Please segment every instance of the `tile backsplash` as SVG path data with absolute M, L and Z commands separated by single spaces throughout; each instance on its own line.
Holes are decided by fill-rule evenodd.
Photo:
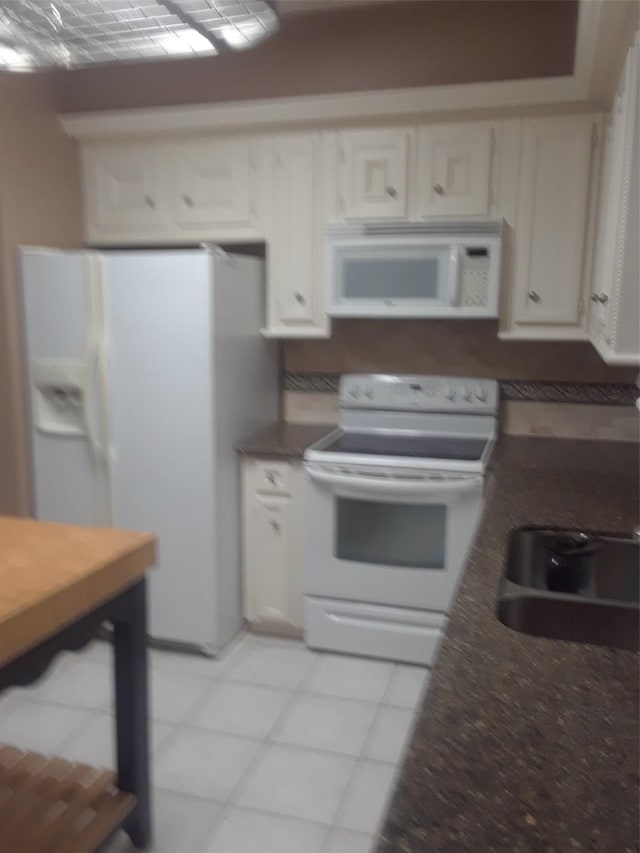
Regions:
M 284 370 L 295 373 L 338 374 L 349 372 L 388 372 L 499 378 L 505 380 L 528 380 L 597 383 L 634 384 L 638 368 L 612 367 L 606 364 L 588 341 L 519 341 L 498 339 L 498 321 L 488 320 L 337 320 L 333 322 L 332 337 L 326 340 L 292 340 L 284 344 Z
M 385 372 L 490 377 L 500 380 L 501 400 L 501 430 L 512 434 L 639 441 L 640 415 L 633 404 L 638 394 L 636 368 L 610 368 L 587 342 L 552 342 L 500 340 L 497 336 L 497 324 L 493 321 L 335 321 L 331 339 L 319 341 L 291 341 L 284 344 L 283 400 L 285 419 L 294 422 L 335 423 L 338 417 L 337 392 L 340 374 L 350 372 Z

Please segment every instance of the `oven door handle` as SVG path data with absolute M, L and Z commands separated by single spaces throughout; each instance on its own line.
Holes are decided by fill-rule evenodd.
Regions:
M 312 480 L 322 485 L 330 487 L 346 487 L 370 493 L 391 495 L 406 494 L 428 495 L 432 494 L 471 491 L 482 487 L 483 480 L 481 476 L 445 479 L 411 479 L 355 475 L 337 474 L 308 466 L 306 472 Z

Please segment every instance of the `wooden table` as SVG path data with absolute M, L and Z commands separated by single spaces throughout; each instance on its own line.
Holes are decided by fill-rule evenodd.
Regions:
M 0 692 L 11 686 L 28 684 L 40 677 L 60 650 L 76 650 L 89 643 L 105 620 L 113 624 L 116 719 L 117 775 L 59 759 L 24 752 L 9 746 L 0 747 L 0 850 L 24 853 L 90 853 L 121 825 L 137 848 L 151 844 L 146 639 L 146 592 L 145 571 L 155 563 L 155 538 L 149 534 L 48 523 L 0 516 Z

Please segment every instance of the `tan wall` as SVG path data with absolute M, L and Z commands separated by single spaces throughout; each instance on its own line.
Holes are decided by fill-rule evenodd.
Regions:
M 398 372 L 489 377 L 504 379 L 595 382 L 635 382 L 637 368 L 612 368 L 605 364 L 588 342 L 519 342 L 498 340 L 496 321 L 434 320 L 343 320 L 334 322 L 332 338 L 328 340 L 287 342 L 284 346 L 284 365 L 286 370 L 296 372 Z
M 578 2 L 539 0 L 397 0 L 349 10 L 284 17 L 280 32 L 252 50 L 226 53 L 215 57 L 99 67 L 62 72 L 58 76 L 60 111 L 71 112 L 208 102 L 522 78 L 568 74 L 572 73 Z
M 79 165 L 76 144 L 63 134 L 56 117 L 54 88 L 51 80 L 43 76 L 0 73 L 0 513 L 27 513 L 29 508 L 28 467 L 22 379 L 22 341 L 20 331 L 19 297 L 17 277 L 17 247 L 21 244 L 45 244 L 60 247 L 79 246 L 82 232 Z

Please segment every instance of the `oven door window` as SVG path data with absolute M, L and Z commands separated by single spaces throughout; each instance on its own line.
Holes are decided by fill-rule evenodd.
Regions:
M 441 504 L 424 504 L 369 501 L 338 497 L 336 501 L 336 529 L 335 552 L 338 559 L 362 563 L 407 568 L 444 570 L 446 557 L 445 551 L 447 507 Z

